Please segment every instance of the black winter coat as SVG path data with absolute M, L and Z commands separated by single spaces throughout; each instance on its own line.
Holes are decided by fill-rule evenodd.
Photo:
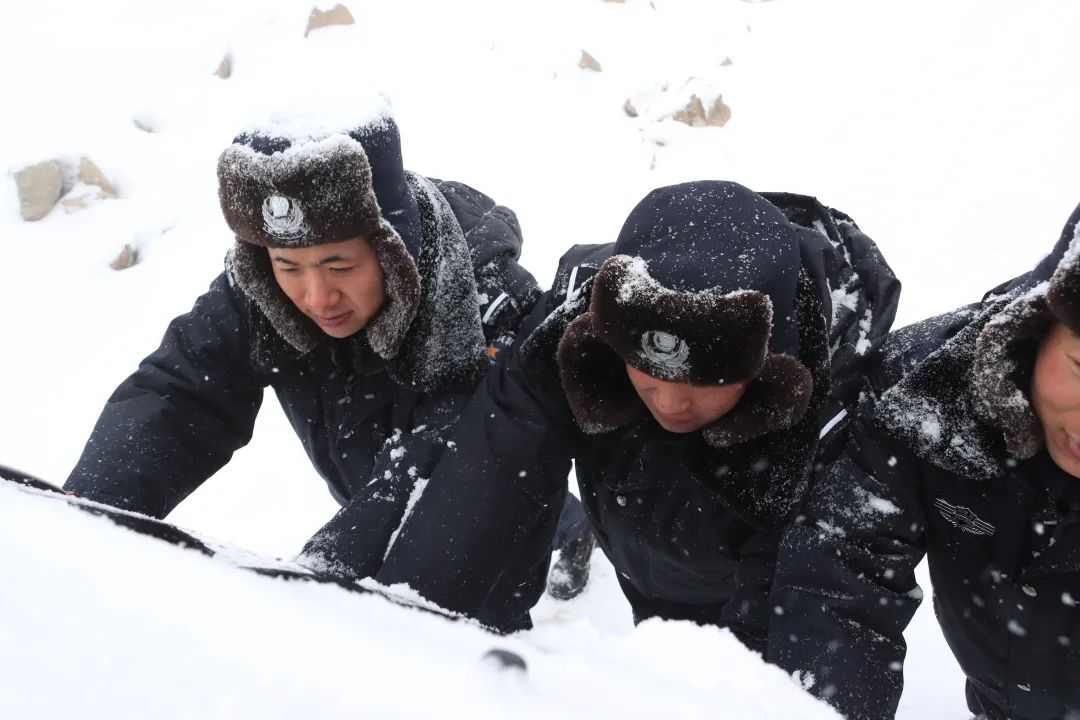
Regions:
M 463 417 L 454 454 L 446 456 L 435 474 L 444 489 L 470 484 L 467 496 L 484 500 L 471 506 L 435 489 L 435 479 L 409 519 L 425 518 L 418 528 L 441 522 L 444 533 L 411 532 L 407 523 L 379 578 L 385 582 L 408 582 L 441 605 L 467 613 L 487 600 L 492 578 L 515 576 L 523 594 L 514 600 L 527 609 L 539 594 L 537 567 L 544 566 L 570 463 L 574 459 L 583 504 L 600 545 L 613 563 L 637 620 L 652 616 L 685 619 L 731 627 L 748 646 L 763 650 L 770 612 L 767 602 L 782 517 L 767 517 L 744 489 L 751 486 L 790 508 L 815 456 L 819 431 L 857 397 L 862 387 L 861 364 L 886 334 L 895 310 L 899 285 L 873 244 L 847 217 L 801 195 L 765 195 L 794 222 L 819 231 L 806 234 L 803 258 L 838 292 L 846 293 L 830 331 L 831 363 L 824 337 L 815 352 L 811 333 L 802 327 L 805 364 L 816 369 L 814 411 L 800 431 L 777 433 L 723 451 L 706 445 L 700 433 L 682 435 L 666 432 L 649 416 L 628 427 L 596 435 L 582 434 L 571 415 L 555 367 L 555 345 L 566 325 L 587 306 L 591 280 L 614 246 L 576 246 L 563 257 L 553 286 L 521 330 L 531 335 L 493 369 Z M 845 430 L 842 422 L 832 424 L 822 452 Z M 432 568 L 464 568 L 450 576 L 434 577 Z
M 1068 231 L 1053 253 L 1034 271 L 989 292 L 982 302 L 899 330 L 886 341 L 874 382 L 882 397 L 876 406 L 867 401 L 842 457 L 817 477 L 801 519 L 784 535 L 772 602 L 782 611 L 772 625 L 767 659 L 798 675 L 851 719 L 893 718 L 903 686 L 904 630 L 922 597 L 913 570 L 928 555 L 936 616 L 967 679 L 970 710 L 993 719 L 1040 720 L 1080 717 L 1080 482 L 1056 467 L 1044 450 L 1025 460 L 1011 454 L 1005 440 L 1015 426 L 1010 420 L 988 418 L 1027 393 L 1040 332 L 1031 332 L 1041 298 L 1037 285 L 1049 278 L 1073 234 Z M 1000 332 L 1001 344 L 978 340 L 989 323 Z
M 453 328 L 464 316 L 490 342 L 515 329 L 540 294 L 534 280 L 516 261 L 521 250 L 521 232 L 514 214 L 478 191 L 456 182 L 430 181 L 410 173 L 421 214 L 421 307 L 405 339 L 416 373 L 375 356 L 362 333 L 340 340 L 325 336 L 310 353 L 300 354 L 274 330 L 264 313 L 232 280 L 230 264 L 189 312 L 171 321 L 160 347 L 111 395 L 65 488 L 85 498 L 162 518 L 249 441 L 266 386 L 272 387 L 311 460 L 348 516 L 333 520 L 307 548 L 328 569 L 352 576 L 371 574 L 357 558 L 380 562 L 412 494 L 422 487 L 446 447 L 449 433 L 480 375 L 463 385 L 431 386 L 430 377 L 421 375 L 447 358 L 476 354 L 479 368 L 485 351 L 471 340 L 459 342 Z M 363 521 L 362 531 L 347 539 L 338 537 L 340 523 Z M 442 301 L 450 286 L 459 294 L 452 305 Z

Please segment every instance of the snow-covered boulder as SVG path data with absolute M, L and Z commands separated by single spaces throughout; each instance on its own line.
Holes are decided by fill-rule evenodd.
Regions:
M 325 27 L 337 25 L 351 25 L 355 23 L 355 19 L 347 7 L 341 4 L 338 4 L 328 10 L 323 10 L 317 7 L 312 8 L 305 33 L 305 37 L 315 30 Z
M 64 168 L 58 160 L 48 160 L 22 168 L 15 173 L 15 178 L 20 204 L 21 217 L 27 221 L 37 221 L 49 214 L 64 193 Z

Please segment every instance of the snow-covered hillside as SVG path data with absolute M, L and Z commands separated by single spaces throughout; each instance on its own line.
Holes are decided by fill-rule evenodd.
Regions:
M 423 174 L 466 181 L 518 211 L 526 235 L 525 263 L 544 284 L 570 244 L 612 240 L 633 203 L 654 186 L 696 178 L 730 178 L 756 189 L 804 192 L 850 214 L 878 243 L 905 285 L 898 325 L 961 304 L 1029 266 L 1049 247 L 1080 194 L 1080 146 L 1077 142 L 1080 8 L 1073 0 L 910 0 L 901 4 L 864 0 L 532 0 L 347 0 L 356 24 L 305 32 L 312 0 L 95 0 L 39 0 L 0 8 L 0 86 L 6 109 L 0 122 L 0 168 L 14 170 L 41 160 L 91 158 L 113 182 L 120 197 L 24 223 L 12 176 L 0 180 L 0 461 L 62 483 L 107 396 L 214 277 L 231 240 L 217 205 L 214 165 L 218 154 L 247 116 L 292 98 L 347 99 L 374 85 L 388 90 L 401 128 L 407 166 Z M 597 556 L 597 581 L 582 598 L 563 604 L 544 599 L 535 631 L 502 643 L 523 653 L 532 665 L 527 678 L 497 673 L 478 662 L 492 640 L 473 627 L 452 625 L 328 588 L 285 586 L 154 545 L 43 500 L 0 489 L 0 559 L 7 570 L 0 611 L 0 716 L 139 716 L 407 714 L 458 707 L 492 716 L 587 715 L 616 708 L 623 717 L 715 715 L 773 717 L 749 704 L 756 693 L 796 717 L 819 716 L 723 632 L 657 622 L 634 629 L 609 567 Z M 270 396 L 251 445 L 177 510 L 171 521 L 263 553 L 290 557 L 335 507 Z M 926 603 L 911 628 L 903 718 L 965 718 L 960 678 Z M 732 113 L 724 127 L 691 127 L 662 117 L 683 106 L 693 92 L 709 103 L 719 94 Z M 120 272 L 108 266 L 126 244 L 138 250 L 139 263 Z M 212 74 L 227 55 L 232 62 L 228 80 Z M 583 49 L 600 65 L 600 72 L 580 67 Z

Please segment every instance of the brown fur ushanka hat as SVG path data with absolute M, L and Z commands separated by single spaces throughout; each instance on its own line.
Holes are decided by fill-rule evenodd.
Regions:
M 252 299 L 287 342 L 302 353 L 311 350 L 323 333 L 291 303 L 277 284 L 266 249 L 308 247 L 362 237 L 373 246 L 383 269 L 386 303 L 364 331 L 373 350 L 386 360 L 395 357 L 420 304 L 420 278 L 416 263 L 420 245 L 420 220 L 416 201 L 409 188 L 402 162 L 398 129 L 390 117 L 379 117 L 348 131 L 317 130 L 300 133 L 271 126 L 239 134 L 218 159 L 219 197 L 224 217 L 237 239 L 230 260 L 231 274 L 244 292 Z
M 733 183 L 699 182 L 655 190 L 632 211 L 614 248 L 616 254 L 606 260 L 593 279 L 589 309 L 568 325 L 558 346 L 557 357 L 563 387 L 578 424 L 587 433 L 605 432 L 628 424 L 646 412 L 626 374 L 625 364 L 661 380 L 706 385 L 749 382 L 746 394 L 735 409 L 702 432 L 709 443 L 720 448 L 793 426 L 805 415 L 813 387 L 812 373 L 798 360 L 799 332 L 793 317 L 801 266 L 797 231 L 776 208 L 755 193 Z

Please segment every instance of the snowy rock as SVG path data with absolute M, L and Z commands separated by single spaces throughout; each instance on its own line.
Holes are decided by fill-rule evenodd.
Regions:
M 99 187 L 105 197 L 111 198 L 115 198 L 117 195 L 115 188 L 100 168 L 88 158 L 84 156 L 80 159 L 78 169 L 78 179 L 82 184 Z
M 338 4 L 329 10 L 322 10 L 317 7 L 313 7 L 308 21 L 307 28 L 305 32 L 305 39 L 313 31 L 325 27 L 339 25 L 351 25 L 355 23 L 355 19 L 347 7 L 341 4 Z
M 226 53 L 221 60 L 217 69 L 214 73 L 216 76 L 222 79 L 228 79 L 232 73 L 232 57 L 230 53 Z M 310 21 L 309 19 L 309 33 L 311 28 Z
M 116 258 L 110 264 L 110 268 L 117 270 L 123 270 L 131 267 L 137 263 L 138 259 L 138 251 L 130 244 L 126 244 Z
M 593 56 L 583 49 L 582 48 L 580 60 L 578 64 L 581 69 L 596 72 L 602 72 L 602 66 Z
M 132 115 L 132 122 L 135 127 L 140 130 L 147 133 L 158 133 L 162 131 L 164 123 L 160 114 L 154 108 L 143 108 Z
M 639 93 L 629 98 L 624 105 L 624 112 L 631 117 L 639 117 L 650 122 L 660 122 L 666 120 L 673 120 L 694 127 L 721 127 L 727 123 L 732 113 L 731 108 L 725 104 L 719 91 L 713 84 L 700 78 L 691 78 L 679 87 L 674 87 L 666 83 L 647 91 Z
M 74 185 L 61 201 L 61 205 L 68 214 L 85 209 L 98 202 L 105 199 L 115 198 L 117 194 L 115 188 L 97 165 L 84 156 L 80 160 L 76 174 Z
M 722 97 L 718 95 L 707 110 L 699 97 L 695 93 L 690 99 L 685 107 L 674 115 L 672 119 L 694 127 L 712 126 L 721 127 L 727 123 L 731 116 L 731 109 L 723 102 Z
M 45 217 L 54 207 L 64 192 L 64 170 L 60 162 L 55 159 L 22 168 L 14 174 L 18 191 L 22 218 L 27 221 L 36 221 Z

